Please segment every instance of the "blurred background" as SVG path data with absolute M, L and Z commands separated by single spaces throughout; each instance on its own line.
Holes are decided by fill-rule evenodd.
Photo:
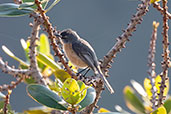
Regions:
M 67 28 L 71 28 L 76 31 L 77 31 L 79 35 L 88 41 L 94 48 L 97 54 L 98 58 L 102 58 L 113 46 L 116 42 L 115 38 L 122 34 L 122 29 L 126 28 L 133 14 L 135 14 L 137 6 L 141 1 L 135 0 L 62 0 L 51 10 L 47 14 L 50 18 L 50 22 L 57 27 L 57 30 L 62 30 Z M 150 5 L 149 11 L 145 17 L 144 15 L 142 24 L 137 26 L 137 29 L 130 38 L 131 41 L 126 43 L 126 48 L 121 51 L 114 60 L 112 67 L 109 72 L 110 76 L 108 79 L 112 86 L 115 90 L 115 94 L 110 94 L 107 90 L 103 91 L 102 96 L 98 104 L 101 108 L 102 107 L 106 108 L 112 111 L 115 111 L 114 106 L 118 104 L 122 106 L 124 109 L 128 110 L 125 105 L 123 94 L 123 88 L 127 85 L 131 85 L 129 80 L 134 79 L 143 85 L 144 78 L 148 76 L 147 71 L 148 70 L 147 63 L 147 59 L 149 46 L 149 42 L 151 37 L 152 29 L 152 23 L 154 20 L 160 22 L 160 25 L 158 29 L 158 34 L 156 58 L 156 71 L 158 75 L 162 71 L 160 63 L 162 59 L 161 57 L 162 51 L 162 37 L 161 33 L 162 29 L 162 17 L 158 11 L 151 6 Z M 22 17 L 4 18 L 0 18 L 0 46 L 5 45 L 17 56 L 25 61 L 25 55 L 23 50 L 20 44 L 20 39 L 24 37 L 25 41 L 30 34 L 31 30 L 29 24 L 34 19 L 27 16 Z M 30 107 L 39 106 L 41 105 L 37 103 L 27 95 L 25 88 L 26 88 L 26 84 L 22 83 L 14 89 L 10 99 L 11 103 L 13 109 L 20 112 L 29 108 Z M 11 80 L 16 80 L 11 76 L 0 72 L 0 85 L 5 84 L 9 84 Z M 0 55 L 3 59 L 8 62 L 10 66 L 15 65 L 17 68 L 18 63 L 3 52 L 0 47 Z M 0 3 L 4 3 L 13 2 L 12 0 L 0 0 Z M 171 8 L 171 4 L 169 2 L 167 7 Z M 169 35 L 171 35 L 171 30 L 169 30 Z

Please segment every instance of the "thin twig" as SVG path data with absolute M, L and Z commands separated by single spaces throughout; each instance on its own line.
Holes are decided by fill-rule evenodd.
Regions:
M 134 15 L 133 16 L 130 23 L 129 23 L 127 28 L 121 36 L 117 38 L 118 40 L 118 41 L 113 47 L 107 54 L 104 58 L 101 65 L 102 71 L 106 74 L 104 75 L 108 75 L 108 68 L 110 68 L 111 67 L 110 62 L 111 64 L 112 60 L 121 49 L 122 48 L 126 47 L 125 46 L 126 41 L 130 40 L 128 39 L 136 29 L 137 24 L 140 24 L 142 20 L 142 17 L 147 13 L 149 4 L 149 0 L 142 0 L 142 4 L 139 4 L 137 10 L 136 14 Z M 94 103 L 87 107 L 85 107 L 87 108 L 80 113 L 82 114 L 91 114 L 95 108 L 99 99 L 101 95 L 102 91 L 104 88 L 103 82 L 99 81 L 101 82 L 97 82 L 96 85 L 98 87 L 95 87 L 96 91 L 96 98 L 94 102 Z
M 60 61 L 64 66 L 67 72 L 76 79 L 77 77 L 73 75 L 73 73 L 69 66 L 68 65 L 64 58 L 64 55 L 60 49 L 56 42 L 56 38 L 55 40 L 56 37 L 53 32 L 54 28 L 53 28 L 51 23 L 49 21 L 49 17 L 46 16 L 45 12 L 42 8 L 41 2 L 39 0 L 35 0 L 35 4 L 37 5 L 38 9 L 37 9 L 40 14 L 42 17 L 42 18 L 44 21 L 43 25 L 49 36 L 47 37 L 50 39 L 51 43 L 52 46 L 54 51 L 59 58 Z
M 123 29 L 123 34 L 117 38 L 116 37 L 117 41 L 113 47 L 111 49 L 106 55 L 103 60 L 101 66 L 104 71 L 105 71 L 105 75 L 108 75 L 108 69 L 106 69 L 111 67 L 111 66 L 110 62 L 111 63 L 114 61 L 111 59 L 115 58 L 117 53 L 121 51 L 122 48 L 125 48 L 125 45 L 126 41 L 129 41 L 129 37 L 132 36 L 132 33 L 137 30 L 136 29 L 137 24 L 141 24 L 142 20 L 143 20 L 142 17 L 148 12 L 148 8 L 150 3 L 149 4 L 149 0 L 141 0 L 142 2 L 142 4 L 139 4 L 137 10 L 136 14 L 134 15 L 133 16 L 131 19 L 130 23 L 129 23 L 127 28 L 124 31 Z
M 44 85 L 46 85 L 46 82 L 39 70 L 38 67 L 38 66 L 36 58 L 36 49 L 37 45 L 36 44 L 36 40 L 40 39 L 38 37 L 40 27 L 40 23 L 36 20 L 35 19 L 32 25 L 32 30 L 30 40 L 30 45 L 29 49 L 30 49 L 29 55 L 30 59 L 30 69 L 32 72 L 32 76 L 36 81 L 38 83 Z
M 12 81 L 11 80 L 11 84 L 7 85 L 5 84 L 1 86 L 0 87 L 0 92 L 3 91 L 11 90 L 15 88 L 16 88 L 16 86 L 22 82 L 24 78 L 24 75 L 23 77 L 17 78 L 16 77 L 17 81 L 16 82 Z
M 163 56 L 162 54 L 163 59 L 162 63 L 161 63 L 163 71 L 161 77 L 161 81 L 160 90 L 158 102 L 158 107 L 163 104 L 163 100 L 164 100 L 166 96 L 164 96 L 164 90 L 166 87 L 166 82 L 168 79 L 168 68 L 170 60 L 169 53 L 170 53 L 169 49 L 169 45 L 168 32 L 169 27 L 168 24 L 168 18 L 167 11 L 168 9 L 167 4 L 167 0 L 162 0 L 163 8 L 163 33 L 162 31 L 163 38 Z
M 55 37 L 53 33 L 53 30 L 55 29 L 53 29 L 51 24 L 48 19 L 48 18 L 42 9 L 40 4 L 38 0 L 35 0 L 35 4 L 36 3 L 38 7 L 38 11 L 39 11 L 41 15 L 35 13 L 30 16 L 32 16 L 37 19 L 38 19 L 42 22 L 44 27 L 48 33 L 49 34 L 49 38 L 51 41 L 51 45 L 53 46 L 53 50 L 55 51 L 57 56 L 58 56 L 60 60 L 67 70 L 67 72 L 71 75 L 73 74 L 71 70 L 66 63 L 65 59 L 63 57 L 63 53 L 60 51 L 58 46 L 55 41 Z M 100 82 L 97 87 L 98 92 L 97 92 L 99 96 L 98 95 L 96 100 L 98 100 L 100 97 L 102 91 L 98 90 L 99 89 L 103 90 L 104 86 L 103 88 L 103 84 L 104 83 Z M 93 103 L 93 106 L 92 105 L 90 109 L 89 110 L 91 111 L 95 109 L 92 107 L 97 104 L 97 101 Z
M 93 114 L 93 110 L 98 107 L 97 104 L 98 102 L 101 97 L 102 90 L 104 90 L 104 85 L 102 81 L 101 80 L 98 82 L 96 82 L 95 91 L 96 89 L 96 97 L 94 102 L 83 110 L 81 113 L 82 114 Z
M 157 96 L 157 89 L 155 85 L 155 79 L 156 75 L 155 68 L 156 67 L 155 62 L 156 45 L 157 35 L 157 29 L 159 25 L 159 23 L 156 23 L 154 20 L 153 25 L 153 30 L 151 39 L 150 44 L 148 59 L 148 64 L 149 68 L 148 72 L 151 85 L 152 85 L 151 90 L 152 94 L 151 103 L 152 101 L 152 106 L 153 110 L 156 110 Z
M 16 69 L 12 67 L 8 66 L 7 62 L 4 62 L 0 56 L 0 69 L 2 69 L 2 72 L 9 74 L 15 77 L 16 75 L 17 77 L 17 75 L 22 77 L 23 75 L 26 76 L 24 75 L 29 76 L 31 73 L 31 71 L 27 69 Z
M 160 13 L 161 11 L 162 16 L 164 14 L 164 10 L 163 9 L 160 5 L 159 3 L 155 2 L 154 4 L 153 2 L 153 7 L 157 9 Z M 168 11 L 166 12 L 169 19 L 171 19 L 171 15 Z
M 5 98 L 3 110 L 4 114 L 8 114 L 8 108 L 7 107 L 9 103 L 10 95 L 12 92 L 11 90 L 8 90 L 8 92 Z
M 30 69 L 16 69 L 12 67 L 8 66 L 7 62 L 5 62 L 1 59 L 3 58 L 0 58 L 0 69 L 2 69 L 2 71 L 11 75 L 15 77 L 16 76 L 21 76 L 19 77 L 27 76 L 31 76 L 29 75 L 33 76 L 33 77 L 37 82 L 42 84 L 45 85 L 46 85 L 46 84 L 43 78 L 42 77 L 41 73 L 38 70 L 38 68 L 36 59 L 35 55 L 36 56 L 35 52 L 36 52 L 36 46 L 35 42 L 37 37 L 38 39 L 38 35 L 39 27 L 40 25 L 38 21 L 36 22 L 35 20 L 35 23 L 33 25 L 30 41 L 30 61 L 31 61 L 30 65 Z

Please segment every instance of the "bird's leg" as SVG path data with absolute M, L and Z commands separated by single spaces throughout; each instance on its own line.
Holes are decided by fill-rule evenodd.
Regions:
M 87 71 L 85 72 L 83 76 L 84 77 L 89 71 L 91 69 L 87 67 L 86 69 Z M 89 69 L 88 70 L 87 69 L 88 68 Z
M 77 76 L 81 73 L 89 68 L 90 67 L 86 67 L 86 68 L 80 71 L 76 74 Z M 86 73 L 87 73 L 87 72 L 86 71 Z

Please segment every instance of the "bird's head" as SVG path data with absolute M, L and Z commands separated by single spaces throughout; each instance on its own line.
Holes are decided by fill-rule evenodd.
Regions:
M 79 38 L 78 34 L 74 31 L 71 29 L 66 29 L 64 30 L 59 33 L 59 37 L 60 37 L 63 43 L 72 43 L 74 41 L 78 40 Z

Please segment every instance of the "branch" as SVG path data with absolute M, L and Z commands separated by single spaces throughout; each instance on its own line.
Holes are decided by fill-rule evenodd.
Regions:
M 8 92 L 5 98 L 3 110 L 4 113 L 2 114 L 7 114 L 8 112 L 8 108 L 7 107 L 9 103 L 10 96 L 12 92 L 11 90 L 8 90 Z
M 15 78 L 18 80 L 16 82 L 12 81 L 10 85 L 5 85 L 7 84 L 0 86 L 0 92 L 3 91 L 11 90 L 15 88 L 16 88 L 17 85 L 23 81 L 24 77 L 19 77 L 21 78 Z
M 43 77 L 39 71 L 38 68 L 36 58 L 36 53 L 35 55 L 36 50 L 36 46 L 35 42 L 38 38 L 38 35 L 40 23 L 39 21 L 34 20 L 34 23 L 32 27 L 33 27 L 32 30 L 30 41 L 30 61 L 31 61 L 30 65 L 30 69 L 16 69 L 13 67 L 8 66 L 7 62 L 5 63 L 2 59 L 1 57 L 0 60 L 0 69 L 2 69 L 2 71 L 11 75 L 15 77 L 18 76 L 22 77 L 27 76 L 31 76 L 29 75 L 33 76 L 33 77 L 37 82 L 41 84 L 46 85 L 45 80 L 41 77 Z M 12 86 L 8 85 L 3 85 L 0 89 L 0 91 L 5 90 L 9 88 L 13 88 Z M 19 0 L 14 0 L 14 2 L 20 4 L 21 1 Z M 12 81 L 11 84 L 13 83 Z
M 25 76 L 29 76 L 31 75 L 36 81 L 37 82 L 41 84 L 46 85 L 46 83 L 38 69 L 36 58 L 36 44 L 35 42 L 38 38 L 38 33 L 40 24 L 39 22 L 35 20 L 33 24 L 32 33 L 31 32 L 30 43 L 30 48 L 29 46 L 30 50 L 30 69 L 16 69 L 9 66 L 8 66 L 7 62 L 5 63 L 2 59 L 1 57 L 0 60 L 0 69 L 2 69 L 2 71 L 11 75 L 15 77 L 16 75 L 17 77 L 17 75 L 21 77 Z
M 36 46 L 35 42 L 37 37 L 38 37 L 39 25 L 35 20 L 34 22 L 32 32 L 32 34 L 30 40 L 30 48 L 29 46 L 30 50 L 30 69 L 16 69 L 13 67 L 8 66 L 8 63 L 3 61 L 1 57 L 0 60 L 0 70 L 1 68 L 3 72 L 11 75 L 15 77 L 20 75 L 21 79 L 15 83 L 13 82 L 11 82 L 11 85 L 6 85 L 0 86 L 0 91 L 4 91 L 6 90 L 15 88 L 17 84 L 19 84 L 25 76 L 31 76 L 39 83 L 44 85 L 46 84 L 45 81 L 42 76 L 38 69 L 36 58 L 35 55 L 36 57 L 35 51 L 36 53 Z
M 39 20 L 39 22 L 40 20 L 46 30 L 49 36 L 50 41 L 51 39 L 51 44 L 53 48 L 53 49 L 56 53 L 56 55 L 57 55 L 67 71 L 70 75 L 74 75 L 73 74 L 71 70 L 67 64 L 66 63 L 65 59 L 62 57 L 64 56 L 62 52 L 59 50 L 59 46 L 56 44 L 55 39 L 56 36 L 54 36 L 53 31 L 54 30 L 51 24 L 48 19 L 48 18 L 44 12 L 41 7 L 41 5 L 38 0 L 35 0 L 35 4 L 36 3 L 38 7 L 38 11 L 40 12 L 40 15 L 36 13 L 31 14 L 31 16 L 35 17 L 34 18 Z M 104 88 L 104 86 L 102 82 L 101 81 L 97 84 L 99 85 L 95 87 L 97 91 L 97 97 L 96 101 L 92 104 L 91 108 L 88 108 L 88 110 L 84 112 L 83 110 L 81 113 L 85 114 L 84 113 L 86 114 L 86 112 L 92 112 L 94 110 L 94 106 L 97 104 L 98 100 L 100 97 L 101 93 Z M 91 80 L 92 83 L 92 80 L 87 78 L 87 80 L 85 80 L 83 79 L 81 80 L 84 80 L 84 82 L 87 82 Z M 97 80 L 95 77 L 93 81 L 97 81 Z M 82 79 L 79 76 L 78 80 L 79 79 Z
M 155 2 L 154 4 L 153 2 L 153 7 L 155 8 L 160 12 L 161 12 L 162 15 L 164 15 L 164 11 L 162 7 L 161 7 L 159 3 Z M 171 19 L 171 15 L 168 11 L 166 12 L 169 19 Z
M 47 37 L 50 39 L 51 43 L 52 46 L 54 51 L 59 58 L 60 61 L 64 66 L 67 72 L 76 79 L 77 77 L 75 76 L 70 68 L 67 63 L 64 57 L 64 55 L 60 49 L 56 42 L 56 38 L 55 40 L 56 37 L 53 32 L 53 30 L 55 30 L 52 26 L 52 25 L 49 21 L 49 17 L 47 17 L 44 10 L 42 9 L 41 2 L 38 1 L 40 0 L 35 0 L 35 4 L 37 5 L 38 9 L 37 9 L 41 16 L 44 22 L 43 25 L 49 36 Z
M 163 100 L 165 99 L 164 92 L 164 90 L 166 86 L 165 84 L 168 79 L 168 71 L 170 59 L 169 54 L 170 53 L 169 49 L 169 45 L 168 32 L 169 27 L 168 25 L 168 21 L 167 8 L 168 10 L 167 4 L 167 0 L 162 0 L 163 6 L 163 33 L 162 31 L 163 39 L 163 56 L 162 54 L 163 59 L 162 63 L 161 63 L 163 71 L 161 77 L 161 81 L 160 90 L 158 102 L 158 107 L 163 104 Z
M 101 68 L 104 74 L 105 72 L 105 75 L 108 75 L 108 68 L 110 68 L 111 67 L 110 62 L 111 64 L 112 60 L 121 49 L 122 48 L 126 47 L 125 46 L 126 41 L 130 40 L 128 39 L 131 35 L 136 29 L 136 25 L 141 23 L 142 19 L 143 16 L 147 13 L 149 4 L 149 0 L 142 0 L 142 4 L 139 4 L 137 10 L 136 14 L 134 15 L 133 16 L 130 23 L 129 23 L 127 28 L 122 35 L 117 38 L 118 41 L 117 42 L 113 47 L 107 54 L 104 58 L 101 64 Z M 96 88 L 95 86 L 96 92 L 96 98 L 94 102 L 94 103 L 87 107 L 85 107 L 87 108 L 80 113 L 82 114 L 91 114 L 95 108 L 99 99 L 101 95 L 102 91 L 104 88 L 103 82 L 99 81 L 100 82 L 96 82 Z
M 96 89 L 96 98 L 94 102 L 95 103 L 93 103 L 87 107 L 82 111 L 81 110 L 81 114 L 94 114 L 92 113 L 94 109 L 98 107 L 97 104 L 99 100 L 101 97 L 102 90 L 104 90 L 104 85 L 102 81 L 101 80 L 98 82 L 96 82 L 95 91 Z
M 29 76 L 31 73 L 28 69 L 16 69 L 9 66 L 8 66 L 7 62 L 4 62 L 1 57 L 0 60 L 0 70 L 1 68 L 3 72 L 11 75 L 15 77 L 16 76 L 18 75 L 22 77 L 24 75 L 25 75 Z
M 155 85 L 155 79 L 156 75 L 155 70 L 156 65 L 155 64 L 155 59 L 156 47 L 157 33 L 157 29 L 159 25 L 159 23 L 156 23 L 154 20 L 153 25 L 153 30 L 151 39 L 150 44 L 148 59 L 148 64 L 149 68 L 148 72 L 151 85 L 152 85 L 151 90 L 152 94 L 151 103 L 152 101 L 152 106 L 153 110 L 156 110 L 156 106 L 157 104 L 156 105 L 157 101 L 156 103 L 157 99 L 156 100 L 157 96 L 157 89 Z
M 30 49 L 29 55 L 30 59 L 30 71 L 32 71 L 32 76 L 36 81 L 38 83 L 44 85 L 46 85 L 46 82 L 39 70 L 38 68 L 38 64 L 36 58 L 36 45 L 37 47 L 36 42 L 37 39 L 38 41 L 38 36 L 40 27 L 40 23 L 36 20 L 34 20 L 32 27 L 31 37 L 29 38 L 30 40 L 30 45 L 29 49 Z
M 131 19 L 130 23 L 129 23 L 127 28 L 124 31 L 123 29 L 123 34 L 117 38 L 116 37 L 117 41 L 110 51 L 107 54 L 104 58 L 101 65 L 102 69 L 105 71 L 105 75 L 108 75 L 108 69 L 106 69 L 111 67 L 110 63 L 114 62 L 111 60 L 114 58 L 115 58 L 117 53 L 121 51 L 122 48 L 125 48 L 125 45 L 126 41 L 129 41 L 129 37 L 132 36 L 132 33 L 137 30 L 136 29 L 137 24 L 141 24 L 142 20 L 143 20 L 142 18 L 148 11 L 149 4 L 149 0 L 142 0 L 142 3 L 138 5 L 137 11 L 135 15 L 133 15 L 133 17 Z

